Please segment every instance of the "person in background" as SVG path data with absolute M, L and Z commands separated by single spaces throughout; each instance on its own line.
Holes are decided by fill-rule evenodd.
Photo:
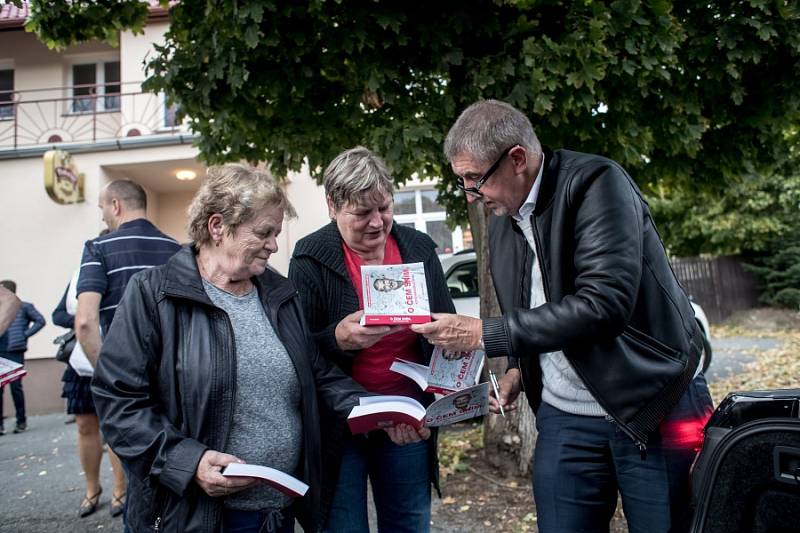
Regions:
M 146 218 L 147 200 L 145 191 L 141 186 L 130 180 L 119 180 L 109 183 L 99 194 L 99 205 L 103 219 L 111 233 L 85 242 L 76 289 L 78 302 L 74 325 L 77 339 L 90 362 L 96 366 L 102 338 L 109 328 L 120 300 L 130 278 L 137 272 L 164 264 L 180 247 L 177 242 L 160 231 Z M 112 448 L 108 451 L 115 476 L 115 486 L 111 501 L 111 513 L 115 516 L 125 513 L 125 489 L 124 472 Z M 85 449 L 93 454 L 97 453 L 96 445 L 100 440 L 98 419 L 91 411 L 76 419 L 80 438 L 92 443 Z M 87 491 L 79 507 L 79 516 L 84 517 L 96 512 L 103 488 L 93 480 L 98 478 L 92 473 L 91 479 L 87 474 Z M 86 463 L 99 466 L 101 458 L 93 457 Z M 83 405 L 80 410 L 88 409 L 89 405 Z
M 393 223 L 393 183 L 384 161 L 363 146 L 341 152 L 324 171 L 324 186 L 331 223 L 299 241 L 294 249 L 288 275 L 298 289 L 307 319 L 321 353 L 369 391 L 375 393 L 409 396 L 427 404 L 433 400 L 432 395 L 423 393 L 412 380 L 388 370 L 395 357 L 426 365 L 434 347 L 404 326 L 360 326 L 359 322 L 364 309 L 360 269 L 361 265 L 384 265 L 423 262 L 431 310 L 450 313 L 455 312 L 433 241 L 427 234 Z M 345 424 L 324 414 L 321 420 L 325 440 L 323 512 L 328 514 L 325 529 L 330 532 L 367 532 L 367 481 L 371 481 L 380 531 L 425 533 L 430 527 L 431 483 L 439 490 L 436 433 L 427 441 L 399 447 L 382 432 L 353 436 Z
M 68 362 L 62 376 L 62 397 L 65 398 L 67 414 L 75 419 L 77 430 L 77 443 L 79 458 L 84 474 L 87 495 L 95 494 L 100 486 L 100 475 L 103 451 L 103 444 L 99 430 L 97 415 L 91 392 L 91 376 L 80 376 Z M 75 290 L 79 269 L 69 284 L 52 315 L 52 322 L 56 325 L 70 329 L 74 328 L 74 318 L 77 305 Z M 125 477 L 121 465 L 112 451 L 109 455 L 115 482 L 115 494 L 125 494 Z M 124 508 L 122 499 L 111 501 L 110 512 L 112 516 L 119 516 Z M 79 510 L 79 516 L 84 517 L 95 511 L 96 507 L 84 505 Z M 104 229 L 99 236 L 107 234 L 108 230 Z
M 0 335 L 4 334 L 15 318 L 17 313 L 21 307 L 21 303 L 15 294 L 4 287 L 0 286 Z
M 319 355 L 307 329 L 294 285 L 267 266 L 269 259 L 277 250 L 284 217 L 295 213 L 285 194 L 268 172 L 240 164 L 212 167 L 189 207 L 189 234 L 192 241 L 161 266 L 136 274 L 131 280 L 103 344 L 92 387 L 104 434 L 129 470 L 129 525 L 133 531 L 253 532 L 293 532 L 296 517 L 308 532 L 319 530 L 320 444 L 318 400 L 341 421 L 367 392 Z M 303 498 L 294 499 L 251 477 L 223 477 L 222 470 L 233 461 L 268 466 L 302 479 L 311 487 Z M 399 442 L 413 441 L 416 436 L 401 428 L 391 434 Z
M 20 364 L 24 364 L 24 358 L 27 347 L 28 338 L 40 331 L 47 322 L 31 303 L 22 301 L 19 309 L 9 327 L 0 337 L 0 356 Z M 13 433 L 21 433 L 27 429 L 27 422 L 25 410 L 25 400 L 22 382 L 24 378 L 14 381 L 10 384 L 11 392 L 16 414 L 16 422 Z M 3 409 L 4 387 L 0 387 L 0 435 L 6 434 L 2 417 Z M 10 280 L 2 280 L 0 286 L 15 295 L 17 287 L 15 282 Z
M 487 357 L 509 357 L 508 371 L 500 381 L 500 398 L 492 398 L 492 410 L 509 409 L 522 387 L 535 414 L 538 431 L 533 468 L 533 488 L 540 532 L 607 531 L 620 494 L 630 530 L 660 533 L 684 531 L 690 517 L 689 469 L 712 403 L 698 364 L 703 343 L 690 302 L 675 277 L 644 198 L 631 177 L 618 163 L 597 155 L 543 148 L 526 116 L 508 103 L 488 99 L 471 105 L 460 115 L 446 137 L 445 153 L 468 202 L 479 201 L 493 212 L 489 224 L 490 269 L 503 316 L 481 319 L 457 315 L 436 314 L 432 323 L 411 326 L 435 344 L 454 351 L 484 347 Z

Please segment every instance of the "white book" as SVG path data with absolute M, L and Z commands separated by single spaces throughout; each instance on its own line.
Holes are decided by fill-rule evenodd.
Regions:
M 361 320 L 361 325 L 405 325 L 430 322 L 430 308 L 423 262 L 394 265 L 361 265 L 361 274 L 364 309 L 364 314 Z
M 428 392 L 446 395 L 473 386 L 477 382 L 484 363 L 485 355 L 482 350 L 464 351 L 455 351 L 447 350 L 436 346 L 431 357 L 430 366 L 423 365 L 398 358 L 390 365 L 390 370 L 402 374 L 416 382 L 421 389 Z
M 231 463 L 223 470 L 222 475 L 230 477 L 253 477 L 265 480 L 269 485 L 283 493 L 293 497 L 301 497 L 305 495 L 309 487 L 308 485 L 294 477 L 279 470 L 265 466 L 249 464 Z

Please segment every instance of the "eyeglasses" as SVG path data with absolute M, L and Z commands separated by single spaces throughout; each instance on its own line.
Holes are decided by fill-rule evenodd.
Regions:
M 479 179 L 475 181 L 475 186 L 466 188 L 463 177 L 458 176 L 456 186 L 466 194 L 470 194 L 479 198 L 483 197 L 483 193 L 479 190 L 498 168 L 505 157 L 509 154 L 511 149 L 515 148 L 517 144 L 503 151 L 500 156 Z

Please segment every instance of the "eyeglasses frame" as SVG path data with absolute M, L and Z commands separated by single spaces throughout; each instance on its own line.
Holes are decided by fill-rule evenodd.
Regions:
M 475 186 L 471 187 L 465 187 L 464 178 L 458 175 L 456 184 L 458 188 L 466 194 L 471 194 L 478 198 L 482 198 L 484 195 L 480 191 L 480 189 L 499 167 L 502 162 L 512 149 L 516 148 L 518 145 L 515 144 L 502 152 L 500 156 L 479 179 L 475 181 Z

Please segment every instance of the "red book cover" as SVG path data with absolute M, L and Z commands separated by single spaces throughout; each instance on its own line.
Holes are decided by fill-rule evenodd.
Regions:
M 361 398 L 361 405 L 354 407 L 348 417 L 348 424 L 352 434 L 366 433 L 370 431 L 391 427 L 402 424 L 406 424 L 418 428 L 422 427 L 422 423 L 426 413 L 425 408 L 418 402 L 411 398 L 400 396 L 376 396 Z
M 5 358 L 0 357 L 0 386 L 4 386 L 25 376 L 27 372 L 22 365 Z
M 391 427 L 401 424 L 408 424 L 418 429 L 424 425 L 430 427 L 442 426 L 483 415 L 488 414 L 488 383 L 481 383 L 447 395 L 435 401 L 426 409 L 415 399 L 403 396 L 393 396 L 389 395 L 360 397 L 360 405 L 354 407 L 348 417 L 348 422 L 351 432 L 355 434 Z

